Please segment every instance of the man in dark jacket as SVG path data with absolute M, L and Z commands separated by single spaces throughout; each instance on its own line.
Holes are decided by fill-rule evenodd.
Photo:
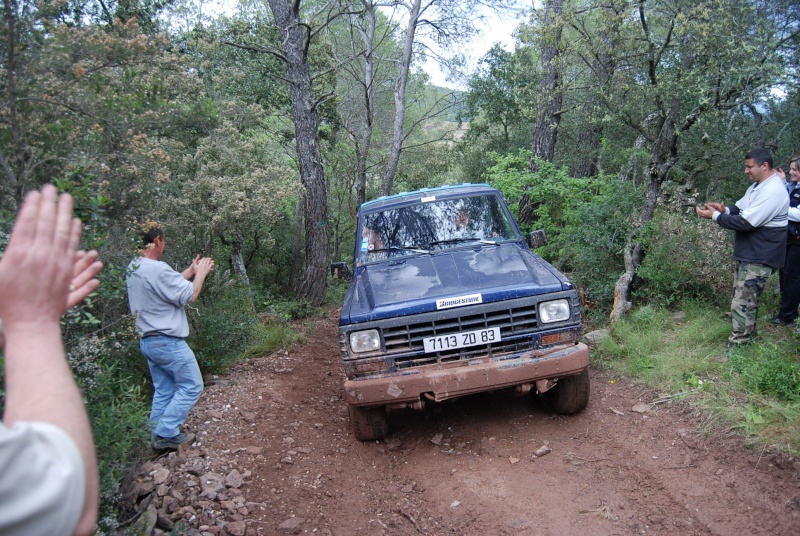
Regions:
M 800 306 L 800 157 L 793 159 L 790 164 L 790 180 L 787 182 L 790 202 L 786 257 L 785 265 L 780 271 L 780 288 L 782 300 L 781 307 L 779 314 L 770 320 L 773 324 L 782 325 L 790 325 L 794 323 L 798 315 L 798 306 Z M 778 170 L 778 175 L 783 174 L 782 170 Z
M 697 207 L 696 211 L 701 217 L 714 220 L 722 227 L 735 231 L 734 256 L 737 265 L 731 309 L 733 328 L 728 344 L 737 345 L 749 343 L 757 333 L 758 298 L 771 274 L 784 266 L 786 250 L 789 198 L 782 180 L 774 171 L 772 156 L 767 149 L 755 149 L 745 156 L 745 173 L 753 183 L 733 207 L 727 207 L 722 203 L 710 203 Z

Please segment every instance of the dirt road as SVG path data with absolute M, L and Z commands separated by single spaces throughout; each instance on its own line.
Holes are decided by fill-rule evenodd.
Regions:
M 697 418 L 684 404 L 666 403 L 653 406 L 644 414 L 631 411 L 635 403 L 654 401 L 654 395 L 593 369 L 590 406 L 581 414 L 568 417 L 554 415 L 529 396 L 504 393 L 468 397 L 422 413 L 390 412 L 390 433 L 385 442 L 361 443 L 353 439 L 342 394 L 343 377 L 338 355 L 335 318 L 319 320 L 307 345 L 242 363 L 209 387 L 186 425 L 197 434 L 197 442 L 186 451 L 161 458 L 142 468 L 135 497 L 160 511 L 159 526 L 167 530 L 174 524 L 188 534 L 271 535 L 275 534 L 374 535 L 625 535 L 632 534 L 731 535 L 746 534 L 783 535 L 800 534 L 800 461 L 747 450 L 735 439 L 703 439 L 696 434 Z M 534 453 L 544 445 L 551 451 L 537 458 Z

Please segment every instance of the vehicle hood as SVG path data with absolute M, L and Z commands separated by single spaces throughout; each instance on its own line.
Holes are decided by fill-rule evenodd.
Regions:
M 475 296 L 480 294 L 479 304 L 571 289 L 571 284 L 545 261 L 517 243 L 503 243 L 496 245 L 485 245 L 439 252 L 427 255 L 402 257 L 368 265 L 357 270 L 343 306 L 340 323 L 346 324 L 438 310 L 437 300 L 467 297 L 464 304 L 478 303 Z

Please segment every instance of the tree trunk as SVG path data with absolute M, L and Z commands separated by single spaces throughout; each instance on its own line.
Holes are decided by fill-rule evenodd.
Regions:
M 563 91 L 561 67 L 558 63 L 560 54 L 560 43 L 562 32 L 562 25 L 559 19 L 563 11 L 563 0 L 548 0 L 545 5 L 545 12 L 543 24 L 546 32 L 552 31 L 553 35 L 544 40 L 550 43 L 542 48 L 542 78 L 541 85 L 542 101 L 539 106 L 532 137 L 530 171 L 535 174 L 537 168 L 536 161 L 537 157 L 549 162 L 553 160 L 563 101 Z M 532 223 L 535 218 L 536 205 L 532 203 L 526 191 L 522 196 L 519 203 L 518 214 L 520 222 L 524 225 Z
M 612 323 L 622 317 L 631 307 L 630 294 L 635 274 L 644 257 L 644 249 L 641 243 L 637 241 L 637 234 L 647 222 L 651 221 L 654 215 L 658 197 L 664 177 L 651 177 L 651 181 L 648 187 L 645 197 L 645 203 L 641 211 L 640 216 L 634 227 L 627 234 L 625 248 L 623 252 L 624 258 L 624 271 L 615 284 L 614 295 L 614 300 L 610 317 Z
M 13 198 L 14 205 L 20 205 L 23 199 L 26 187 L 26 179 L 28 167 L 28 159 L 25 146 L 22 138 L 17 110 L 19 96 L 17 92 L 17 25 L 18 21 L 17 16 L 19 6 L 15 0 L 3 0 L 3 11 L 6 27 L 6 44 L 4 68 L 5 72 L 5 80 L 0 84 L 5 86 L 5 97 L 8 117 L 14 151 L 13 160 L 17 170 L 13 169 L 11 164 L 0 149 L 0 171 L 7 181 L 2 181 L 4 193 Z
M 542 48 L 542 88 L 543 100 L 539 107 L 534 129 L 531 148 L 532 153 L 531 168 L 532 173 L 536 171 L 536 166 L 533 158 L 538 157 L 548 162 L 553 160 L 561 114 L 560 114 L 563 101 L 563 91 L 561 67 L 558 63 L 560 58 L 560 44 L 562 32 L 562 25 L 560 20 L 563 10 L 563 0 L 548 0 L 545 5 L 544 27 L 552 29 L 553 35 L 547 38 L 548 45 Z
M 302 235 L 301 230 L 303 223 L 303 209 L 304 203 L 302 190 L 298 195 L 296 202 L 294 220 L 294 231 L 292 239 L 292 251 L 290 273 L 290 288 L 294 290 L 299 288 L 301 279 L 303 254 L 302 253 Z
M 301 182 L 305 189 L 304 206 L 305 253 L 302 277 L 296 290 L 298 298 L 307 299 L 314 305 L 320 305 L 324 299 L 327 280 L 329 253 L 329 229 L 327 223 L 328 210 L 326 181 L 319 144 L 319 125 L 318 112 L 314 98 L 307 49 L 310 31 L 300 20 L 300 2 L 289 0 L 269 0 L 269 5 L 281 36 L 281 44 L 286 63 L 286 77 L 289 82 Z
M 233 271 L 240 281 L 244 284 L 248 298 L 250 309 L 255 313 L 255 306 L 253 300 L 251 287 L 245 264 L 243 253 L 244 249 L 244 239 L 242 235 L 238 233 L 234 236 L 230 258 Z
M 234 273 L 246 286 L 249 291 L 250 285 L 243 254 L 244 248 L 244 240 L 241 234 L 237 233 L 234 238 L 231 251 L 231 264 Z
M 644 247 L 638 237 L 639 232 L 653 219 L 662 185 L 670 170 L 677 161 L 678 147 L 678 137 L 676 127 L 676 119 L 680 109 L 680 101 L 677 97 L 673 100 L 668 116 L 657 114 L 657 135 L 650 148 L 650 156 L 647 168 L 648 186 L 646 190 L 644 203 L 637 219 L 626 237 L 626 245 L 624 251 L 625 270 L 615 284 L 614 299 L 610 319 L 612 323 L 622 317 L 631 308 L 630 295 L 635 274 L 645 255 Z M 652 113 L 645 121 L 653 118 Z
M 366 28 L 364 28 L 354 20 L 353 25 L 360 31 L 364 47 L 364 78 L 363 83 L 364 113 L 364 123 L 360 140 L 354 139 L 356 145 L 357 163 L 356 204 L 357 210 L 366 200 L 367 167 L 370 151 L 374 125 L 374 101 L 375 89 L 374 82 L 375 76 L 374 57 L 376 22 L 375 6 L 372 2 L 362 1 L 365 11 Z M 353 19 L 358 18 L 354 14 Z
M 602 134 L 602 128 L 594 125 L 589 125 L 578 134 L 577 143 L 578 155 L 578 161 L 572 170 L 572 175 L 579 178 L 594 177 L 597 173 L 597 153 L 600 147 L 600 142 Z M 590 117 L 588 110 L 585 117 Z
M 390 195 L 393 183 L 399 164 L 404 134 L 405 109 L 406 105 L 406 89 L 412 57 L 414 39 L 421 8 L 421 0 L 413 0 L 412 6 L 408 16 L 408 22 L 405 35 L 402 55 L 395 87 L 395 117 L 394 121 L 392 145 L 390 149 L 385 172 L 381 186 L 381 195 Z

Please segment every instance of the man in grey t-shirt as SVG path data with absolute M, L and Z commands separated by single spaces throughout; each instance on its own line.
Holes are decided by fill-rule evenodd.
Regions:
M 214 260 L 197 256 L 189 267 L 180 274 L 161 261 L 165 247 L 165 234 L 157 224 L 151 224 L 143 232 L 144 249 L 128 266 L 126 281 L 130 309 L 136 320 L 137 331 L 140 336 L 140 349 L 146 358 L 153 382 L 154 390 L 150 419 L 154 450 L 175 449 L 192 439 L 188 434 L 180 432 L 180 428 L 202 393 L 203 383 L 197 360 L 185 340 L 190 332 L 184 306 L 195 301 L 200 294 L 205 279 L 214 266 Z

